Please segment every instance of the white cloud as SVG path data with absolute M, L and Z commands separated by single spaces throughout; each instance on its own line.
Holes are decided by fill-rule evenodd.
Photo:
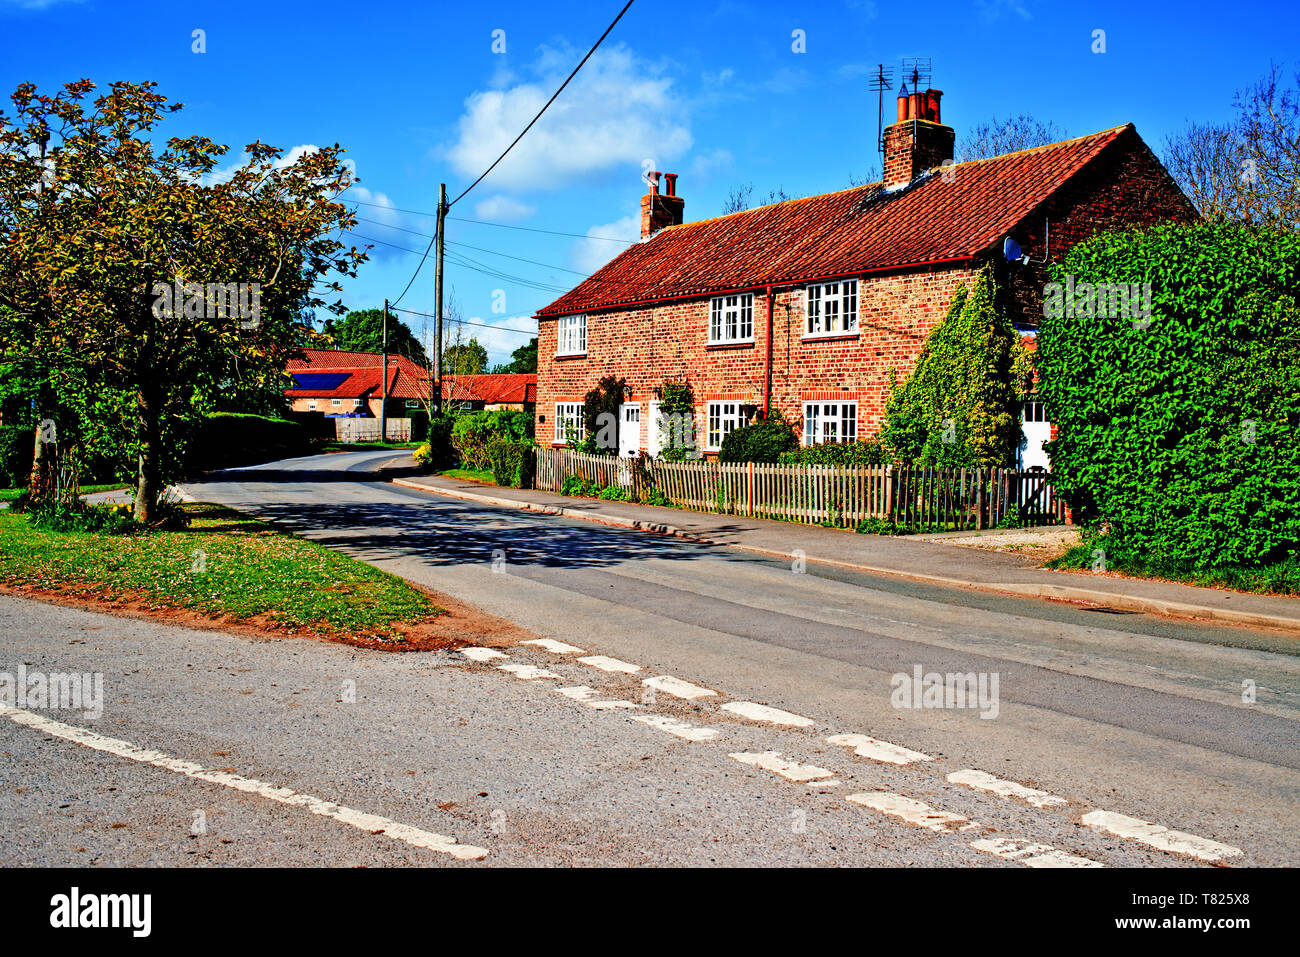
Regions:
M 500 222 L 514 222 L 529 219 L 536 211 L 536 207 L 525 204 L 507 196 L 501 195 L 496 195 L 480 201 L 475 205 L 475 212 L 478 219 Z
M 574 245 L 573 258 L 576 268 L 585 273 L 592 273 L 604 265 L 620 252 L 628 247 L 627 243 L 607 241 L 612 240 L 637 241 L 640 237 L 640 219 L 639 215 L 629 215 L 609 224 L 593 226 L 586 232 L 589 238 L 580 240 Z
M 555 189 L 567 187 L 582 177 L 622 165 L 632 165 L 640 176 L 643 160 L 650 159 L 658 169 L 691 148 L 687 105 L 674 95 L 673 82 L 660 67 L 641 58 L 622 45 L 596 54 L 530 131 L 485 181 L 499 189 Z M 482 173 L 525 127 L 567 75 L 575 61 L 573 51 L 543 48 L 531 71 L 538 79 L 503 89 L 476 92 L 466 100 L 465 111 L 458 123 L 458 139 L 446 152 L 457 172 L 472 179 Z
M 1032 15 L 1021 0 L 976 0 L 976 5 L 980 12 L 982 19 L 988 22 L 1000 19 L 1004 13 L 1012 12 L 1023 20 L 1032 20 Z

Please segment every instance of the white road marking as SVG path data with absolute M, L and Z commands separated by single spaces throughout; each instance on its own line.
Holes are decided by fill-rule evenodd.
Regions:
M 383 817 L 354 809 L 262 781 L 226 772 L 205 769 L 202 765 L 169 756 L 159 751 L 140 748 L 128 742 L 107 737 L 85 729 L 61 723 L 30 712 L 0 705 L 0 713 L 16 723 L 92 749 L 178 773 L 194 779 L 227 787 L 286 805 L 305 808 L 310 813 L 330 818 L 368 833 L 380 833 L 413 846 L 448 854 L 459 860 L 483 860 L 488 852 L 483 848 L 460 844 L 453 838 L 430 832 Z
M 594 655 L 577 659 L 583 663 L 607 672 L 616 672 L 632 674 L 641 670 L 641 666 L 633 664 L 613 658 L 601 655 Z
M 505 671 L 522 680 L 553 679 L 561 679 L 562 676 L 534 665 L 509 663 L 496 666 L 500 670 Z
M 717 692 L 668 675 L 662 675 L 642 680 L 642 684 L 682 699 L 692 700 L 704 697 L 715 696 Z
M 801 727 L 806 727 L 814 724 L 813 720 L 790 712 L 751 702 L 729 702 L 721 706 L 723 710 L 730 712 L 751 720 L 774 724 Z
M 951 773 L 946 777 L 949 782 L 963 785 L 971 788 L 995 793 L 1005 798 L 1017 798 L 1039 808 L 1065 804 L 1069 803 L 1067 799 L 1011 781 L 998 778 L 986 772 L 973 769 L 967 769 Z
M 975 849 L 1007 859 L 1016 861 L 1032 868 L 1104 868 L 1104 864 L 1055 849 L 1049 845 L 1024 842 L 1003 838 L 990 838 L 973 841 L 970 846 Z
M 508 657 L 507 655 L 494 649 L 482 647 L 472 646 L 458 650 L 460 654 L 473 661 L 480 662 L 487 662 L 495 659 Z
M 575 646 L 551 639 L 547 638 L 529 640 L 521 642 L 521 644 L 540 647 L 555 654 L 565 655 L 572 654 L 583 654 L 584 650 Z
M 965 824 L 969 819 L 953 813 L 936 810 L 923 802 L 890 792 L 877 792 L 848 795 L 847 800 L 876 810 L 884 814 L 899 818 L 913 825 L 923 827 L 936 832 L 943 832 L 955 829 L 958 825 Z
M 931 756 L 861 734 L 839 734 L 827 738 L 827 743 L 854 748 L 857 755 L 881 762 L 902 765 L 917 762 L 934 760 Z
M 618 699 L 599 699 L 597 691 L 587 686 L 573 686 L 575 687 L 557 688 L 557 692 L 573 700 L 578 701 L 596 710 L 625 709 L 632 709 L 640 707 L 634 702 Z
M 732 753 L 728 756 L 740 762 L 767 770 L 796 783 L 804 783 L 815 781 L 824 786 L 828 785 L 833 786 L 842 783 L 836 780 L 822 780 L 834 777 L 834 772 L 817 766 L 800 764 L 782 759 L 778 750 L 758 753 L 750 752 Z
M 1082 821 L 1085 825 L 1105 831 L 1120 837 L 1135 840 L 1162 851 L 1186 854 L 1207 861 L 1215 861 L 1225 858 L 1240 856 L 1244 853 L 1238 848 L 1117 813 L 1101 810 L 1095 810 L 1082 815 Z
M 692 742 L 708 741 L 717 737 L 718 733 L 715 729 L 697 727 L 670 717 L 655 715 L 633 714 L 627 716 L 633 720 L 643 723 Z

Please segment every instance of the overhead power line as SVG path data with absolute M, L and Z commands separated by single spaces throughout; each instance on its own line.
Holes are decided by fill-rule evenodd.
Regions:
M 547 102 L 515 139 L 471 185 L 447 205 L 448 210 L 477 186 L 505 157 L 522 139 L 558 97 L 590 58 L 632 5 L 635 0 L 629 0 L 609 26 Z
M 522 330 L 509 327 L 476 322 L 470 320 L 445 318 L 445 321 L 490 329 L 498 331 L 510 332 L 532 336 L 538 336 L 537 330 Z M 427 318 L 436 318 L 433 314 L 407 309 L 396 309 L 395 311 Z

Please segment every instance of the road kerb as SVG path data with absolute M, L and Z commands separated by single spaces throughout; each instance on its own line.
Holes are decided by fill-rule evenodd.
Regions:
M 1206 619 L 1224 623 L 1272 628 L 1300 634 L 1300 618 L 1290 618 L 1062 585 L 1032 583 L 980 582 L 819 557 L 810 554 L 803 557 L 807 562 L 936 584 L 1025 597 L 1083 602 L 1109 608 L 1184 618 Z M 439 488 L 395 477 L 392 484 L 428 493 L 494 506 L 511 508 L 617 527 L 666 535 L 700 544 L 740 550 L 769 557 L 791 559 L 789 552 L 718 540 L 665 523 L 650 522 L 584 509 L 574 509 L 498 497 L 484 494 Z

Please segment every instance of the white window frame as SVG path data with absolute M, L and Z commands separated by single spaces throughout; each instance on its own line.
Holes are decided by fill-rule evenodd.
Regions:
M 560 317 L 557 321 L 556 328 L 556 356 L 576 356 L 585 355 L 587 351 L 587 316 L 583 314 Z
M 364 406 L 365 402 L 364 398 L 353 398 L 353 408 L 360 408 Z
M 858 333 L 859 319 L 858 279 L 848 279 L 816 284 L 810 284 L 805 291 L 805 325 L 803 338 L 810 339 L 854 335 Z
M 421 407 L 419 399 L 409 398 L 405 400 L 405 408 L 410 409 L 417 409 Z
M 310 400 L 307 407 L 309 411 L 317 411 L 317 400 Z
M 711 400 L 706 403 L 706 451 L 719 452 L 723 441 L 730 432 L 747 424 L 742 409 L 746 403 L 740 400 Z
M 580 439 L 585 437 L 585 426 L 583 418 L 583 402 L 556 402 L 555 407 L 554 436 L 554 444 L 568 445 L 568 430 L 567 425 L 573 424 Z
M 803 432 L 802 443 L 805 447 L 830 442 L 849 442 L 857 440 L 858 402 L 850 400 L 810 400 L 803 403 Z
M 331 407 L 342 407 L 342 398 L 335 398 L 331 400 Z
M 710 303 L 708 338 L 708 344 L 750 343 L 754 341 L 753 308 L 753 293 L 738 293 L 711 298 Z

